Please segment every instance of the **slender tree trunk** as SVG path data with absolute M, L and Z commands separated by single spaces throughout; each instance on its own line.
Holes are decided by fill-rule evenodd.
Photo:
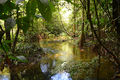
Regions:
M 0 26 L 0 30 L 1 28 L 0 35 L 0 44 L 6 55 L 7 55 L 6 52 L 5 48 L 3 46 L 2 42 L 2 38 L 5 32 L 2 28 L 1 24 Z
M 84 13 L 84 9 L 83 7 L 82 16 L 82 28 L 81 26 L 82 30 L 81 28 L 82 31 L 80 40 L 79 44 L 80 48 L 83 48 L 85 40 L 84 29 L 84 15 L 85 17 Z
M 7 31 L 6 34 L 6 40 L 9 40 L 10 42 L 11 38 L 10 31 Z M 11 43 L 8 43 L 8 44 L 11 49 Z
M 98 11 L 97 11 L 97 6 L 95 0 L 94 0 L 95 14 L 96 14 L 96 18 L 97 18 L 98 34 L 99 36 L 98 37 L 99 37 L 99 39 L 101 39 L 101 32 L 100 32 L 100 28 L 101 26 L 100 26 L 100 21 L 99 22 Z M 99 46 L 99 48 L 97 49 L 97 52 L 99 57 L 99 60 L 98 59 L 97 80 L 99 80 L 100 64 L 101 64 L 101 54 L 100 53 L 101 46 Z M 98 50 L 99 49 L 99 50 Z
M 0 30 L 1 28 L 0 35 L 0 44 L 2 39 L 2 38 L 5 32 L 4 31 L 2 28 L 1 24 L 0 26 Z
M 17 29 L 15 39 L 13 43 L 12 53 L 13 52 L 14 53 L 15 52 L 15 48 L 17 43 L 18 36 L 20 29 L 19 30 L 19 25 L 17 23 Z M 17 14 L 17 20 L 19 17 L 19 12 L 18 14 L 19 9 L 18 8 L 16 12 Z M 18 6 L 17 5 L 17 7 L 18 7 Z
M 5 20 L 5 24 L 4 23 L 6 35 L 6 40 L 10 41 L 11 39 L 10 30 L 8 30 L 9 26 L 10 25 L 6 25 L 7 24 L 7 20 Z M 7 43 L 7 44 L 9 47 L 10 49 L 11 47 L 11 43 Z
M 103 44 L 99 38 L 93 26 L 93 25 L 90 12 L 90 0 L 87 0 L 87 17 L 89 21 L 91 29 L 95 36 L 100 45 L 112 56 L 115 62 L 117 67 L 119 68 L 120 64 L 120 61 L 118 57 L 117 59 L 117 56 L 103 45 Z
M 75 5 L 74 5 L 74 19 L 73 30 L 73 37 L 75 37 L 76 25 L 76 19 L 75 8 L 76 8 Z M 75 4 L 75 0 L 74 1 L 74 3 Z
M 95 0 L 94 1 L 95 13 L 97 20 L 98 32 L 99 38 L 101 37 L 100 34 L 101 36 L 100 30 L 100 26 L 101 28 L 100 23 L 100 21 L 99 20 L 97 8 Z

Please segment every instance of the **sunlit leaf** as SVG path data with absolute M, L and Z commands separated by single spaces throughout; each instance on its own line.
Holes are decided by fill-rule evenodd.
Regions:
M 4 4 L 3 9 L 4 7 L 4 13 L 12 11 L 13 9 L 17 9 L 16 8 L 15 4 L 9 1 L 8 1 Z

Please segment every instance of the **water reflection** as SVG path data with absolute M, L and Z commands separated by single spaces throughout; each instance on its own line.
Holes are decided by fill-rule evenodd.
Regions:
M 57 53 L 58 51 L 59 50 L 54 50 L 51 48 L 43 48 L 43 51 L 46 53 Z
M 80 51 L 80 49 L 76 46 L 73 45 L 68 42 L 63 42 L 65 43 L 51 43 L 40 45 L 43 47 L 43 51 L 47 54 L 43 57 L 42 57 L 39 63 L 35 63 L 34 65 L 31 64 L 30 66 L 26 67 L 26 69 L 21 72 L 17 74 L 20 78 L 19 80 L 51 80 L 81 80 L 96 80 L 97 59 L 93 60 L 97 55 L 92 52 L 89 51 L 91 50 L 84 50 Z M 111 71 L 113 70 L 110 66 L 109 64 L 104 64 L 109 62 L 102 61 L 100 71 L 100 79 L 98 80 L 110 80 L 111 75 L 112 77 L 112 73 Z M 0 76 L 0 80 L 8 80 L 10 79 L 5 76 Z M 14 70 L 14 75 L 12 76 L 16 76 Z M 17 80 L 19 79 L 11 79 L 13 80 Z M 1 73 L 3 74 L 1 75 L 7 75 L 5 74 Z M 8 71 L 7 73 L 9 73 Z M 53 75 L 54 74 L 56 75 Z M 54 76 L 51 76 L 52 75 Z
M 52 66 L 55 67 L 56 65 L 56 60 L 53 60 Z
M 50 52 L 57 52 L 51 55 L 53 56 L 49 55 L 47 57 L 51 56 L 49 57 L 52 59 L 56 59 L 56 64 L 55 68 L 51 71 L 53 75 L 54 74 L 56 74 L 51 77 L 51 80 L 67 80 L 72 79 L 68 77 L 65 77 L 66 72 L 63 72 L 59 73 L 59 71 L 64 70 L 70 73 L 66 73 L 68 74 L 72 74 L 72 78 L 74 80 L 94 80 L 98 79 L 96 77 L 97 71 L 96 71 L 98 67 L 97 64 L 97 60 L 99 59 L 96 59 L 97 55 L 97 54 L 93 52 L 90 48 L 82 49 L 82 50 L 77 47 L 77 46 L 72 44 L 72 43 L 67 42 L 64 42 L 60 43 L 54 43 L 42 44 L 40 45 L 44 48 L 47 47 L 51 47 L 53 50 L 51 51 L 52 50 L 48 50 L 48 53 L 46 54 L 50 54 Z M 99 75 L 100 76 L 100 80 L 110 80 L 111 75 L 112 77 L 113 72 L 114 72 L 110 63 L 106 62 L 105 61 L 103 58 Z M 47 60 L 48 64 L 50 62 L 49 59 Z M 56 50 L 58 49 L 58 51 L 52 51 L 54 50 Z M 108 63 L 107 65 L 104 64 Z M 65 78 L 67 79 L 62 79 Z M 108 69 L 109 68 L 111 69 Z
M 62 73 L 58 73 L 52 76 L 51 79 L 52 80 L 72 80 L 72 78 L 70 78 L 70 74 L 66 72 L 60 72 Z
M 69 61 L 73 59 L 73 48 L 69 46 L 71 45 L 68 43 L 64 43 L 62 44 L 61 45 L 61 50 L 62 50 L 59 54 L 62 56 L 59 56 L 59 59 L 62 61 Z
M 0 75 L 0 80 L 9 80 L 9 77 L 5 75 Z
M 48 71 L 48 66 L 50 65 L 46 64 L 40 64 L 41 70 L 43 73 L 47 73 Z
M 9 68 L 6 67 L 2 70 L 4 71 L 0 71 L 0 80 L 10 80 L 10 75 Z

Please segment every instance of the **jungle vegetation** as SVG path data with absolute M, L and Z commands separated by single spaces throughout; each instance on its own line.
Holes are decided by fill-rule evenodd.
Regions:
M 98 55 L 99 59 L 99 63 L 100 63 L 100 59 L 104 57 L 111 62 L 115 68 L 115 74 L 112 78 L 120 77 L 119 75 L 120 73 L 120 20 L 120 0 L 0 0 L 0 70 L 2 71 L 6 65 L 11 69 L 11 73 L 13 71 L 13 67 L 17 61 L 24 63 L 30 64 L 31 59 L 34 54 L 35 46 L 37 51 L 41 52 L 41 56 L 43 56 L 41 48 L 38 48 L 34 43 L 38 42 L 39 43 L 43 40 L 60 40 L 64 42 L 64 41 L 69 40 L 73 40 L 76 45 L 82 50 L 84 50 L 84 48 L 89 47 Z M 23 61 L 19 59 L 16 56 L 19 55 L 23 55 L 27 57 L 29 61 Z M 23 49 L 23 45 L 25 47 L 26 45 L 26 49 Z M 30 54 L 25 54 L 25 53 L 29 53 Z M 28 45 L 31 44 L 33 45 Z

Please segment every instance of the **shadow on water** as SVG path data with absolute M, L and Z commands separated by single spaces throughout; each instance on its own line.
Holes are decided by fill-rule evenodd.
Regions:
M 98 57 L 96 53 L 92 52 L 89 48 L 82 50 L 80 50 L 77 46 L 72 44 L 68 42 L 41 42 L 40 45 L 43 49 L 44 53 L 45 51 L 46 56 L 42 57 L 40 62 L 35 64 L 30 67 L 28 67 L 23 70 L 19 72 L 12 72 L 13 77 L 17 77 L 11 80 L 97 80 L 97 75 L 98 61 Z M 99 74 L 100 74 L 99 77 L 100 79 L 98 80 L 110 80 L 110 79 L 113 75 L 114 71 L 112 65 L 109 61 L 102 59 L 101 60 L 101 66 Z M 2 76 L 0 72 L 0 80 L 9 80 L 9 76 L 7 79 L 4 73 Z

